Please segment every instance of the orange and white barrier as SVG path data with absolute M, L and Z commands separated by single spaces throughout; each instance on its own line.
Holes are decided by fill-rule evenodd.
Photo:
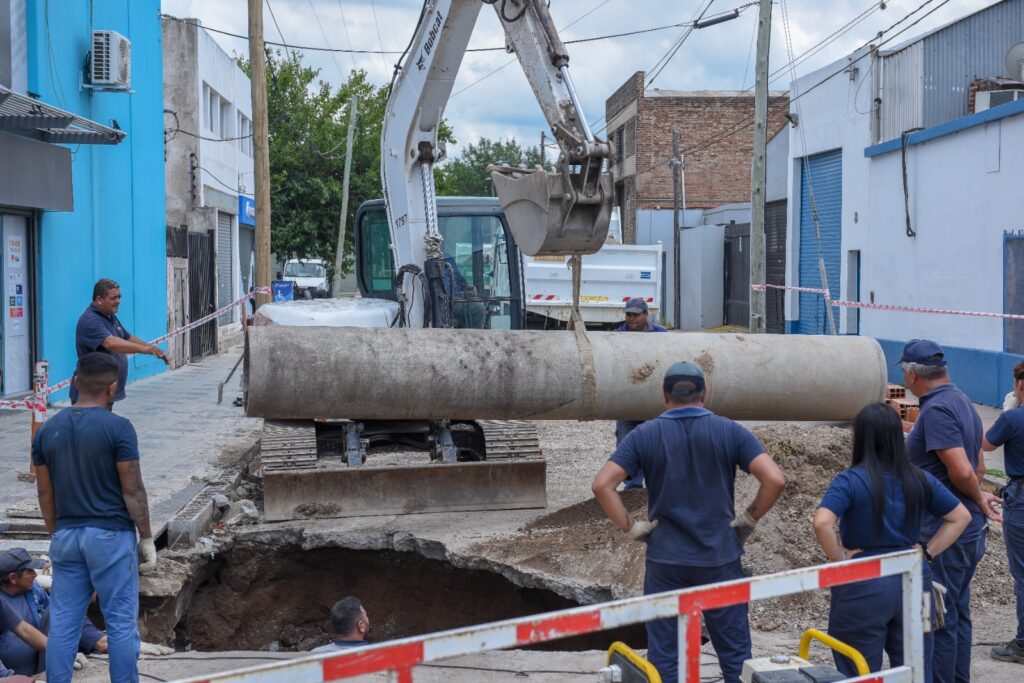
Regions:
M 700 682 L 701 611 L 889 576 L 903 575 L 903 631 L 907 664 L 851 680 L 856 682 L 924 682 L 924 632 L 929 626 L 930 604 L 926 604 L 922 581 L 922 559 L 919 551 L 912 550 L 845 562 L 786 571 L 780 573 L 645 596 L 409 638 L 187 679 L 181 683 L 316 683 L 387 671 L 396 683 L 413 683 L 413 668 L 425 663 L 492 650 L 515 648 L 659 619 L 674 618 L 679 619 L 679 683 Z

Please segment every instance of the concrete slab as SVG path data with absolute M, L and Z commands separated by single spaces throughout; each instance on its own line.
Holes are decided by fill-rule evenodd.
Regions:
M 236 475 L 238 460 L 256 444 L 262 420 L 245 417 L 242 408 L 233 406 L 232 402 L 240 393 L 240 373 L 236 373 L 225 389 L 223 404 L 216 403 L 218 385 L 225 379 L 241 353 L 239 349 L 129 384 L 126 399 L 116 404 L 115 411 L 131 420 L 139 436 L 143 476 L 148 492 L 154 533 L 158 533 L 209 482 Z M 27 471 L 30 451 L 30 415 L 25 411 L 0 414 L 0 468 L 10 473 Z M 0 477 L 0 520 L 6 517 L 8 508 L 32 505 L 35 498 L 35 486 L 14 476 Z M 0 532 L 0 542 L 6 541 Z

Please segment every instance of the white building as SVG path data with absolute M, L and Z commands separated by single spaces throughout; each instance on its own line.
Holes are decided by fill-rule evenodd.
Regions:
M 784 172 L 787 187 L 786 282 L 790 285 L 828 289 L 833 299 L 878 304 L 966 311 L 1024 313 L 1024 82 L 1021 64 L 1006 57 L 1013 46 L 1024 42 L 1024 0 L 1005 0 L 900 46 L 868 47 L 792 83 L 790 112 L 795 124 L 789 128 L 787 165 L 769 158 L 770 186 Z M 786 332 L 827 335 L 833 323 L 838 334 L 863 334 L 878 338 L 890 363 L 890 380 L 902 379 L 896 362 L 906 340 L 931 337 L 945 348 L 955 381 L 976 401 L 996 405 L 1010 386 L 1012 364 L 1024 358 L 1024 322 L 1005 322 L 1001 319 L 833 307 L 831 325 L 822 295 L 805 293 L 786 293 Z M 999 94 L 974 95 L 977 89 L 999 88 Z M 1009 103 L 985 108 L 989 101 Z
M 254 224 L 251 94 L 250 80 L 238 65 L 194 19 L 162 18 L 163 30 L 167 216 L 169 235 L 168 246 L 169 327 L 176 327 L 235 301 L 249 288 L 253 261 Z M 176 364 L 226 348 L 241 331 L 240 311 L 236 307 L 219 317 L 216 322 L 199 329 L 173 348 Z

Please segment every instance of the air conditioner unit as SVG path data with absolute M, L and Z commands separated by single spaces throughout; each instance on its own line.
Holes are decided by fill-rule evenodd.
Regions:
M 1004 104 L 1016 101 L 1020 99 L 1024 99 L 1024 90 L 1018 89 L 1009 89 L 1005 90 L 999 90 L 983 91 L 975 93 L 975 112 L 979 112 Z
M 129 40 L 115 31 L 103 30 L 94 30 L 92 34 L 92 54 L 90 68 L 90 81 L 93 86 L 118 90 L 129 90 L 131 85 L 131 44 Z

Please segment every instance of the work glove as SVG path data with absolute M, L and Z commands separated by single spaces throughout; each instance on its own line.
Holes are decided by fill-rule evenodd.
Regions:
M 945 586 L 937 582 L 933 581 L 931 591 L 934 608 L 934 616 L 932 620 L 932 632 L 945 628 L 945 616 L 946 612 L 945 597 L 948 591 Z
M 749 511 L 744 511 L 742 515 L 734 518 L 730 525 L 731 528 L 735 529 L 738 539 L 743 546 L 752 534 L 758 521 L 751 515 Z
M 76 671 L 80 670 L 85 666 L 87 662 L 87 656 L 79 651 L 76 655 L 75 661 L 73 667 Z
M 1005 396 L 1002 408 L 1003 411 L 1008 411 L 1020 407 L 1020 403 L 1017 398 L 1014 392 L 1010 392 Z
M 652 521 L 636 521 L 633 525 L 627 532 L 628 537 L 632 540 L 640 542 L 646 542 L 650 534 L 658 524 L 658 520 Z
M 140 654 L 148 656 L 166 656 L 176 653 L 173 648 L 153 643 L 141 642 L 140 645 Z
M 148 575 L 154 573 L 157 567 L 157 553 L 154 540 L 151 536 L 150 538 L 144 538 L 139 540 L 138 550 L 139 560 L 139 571 L 140 575 Z

